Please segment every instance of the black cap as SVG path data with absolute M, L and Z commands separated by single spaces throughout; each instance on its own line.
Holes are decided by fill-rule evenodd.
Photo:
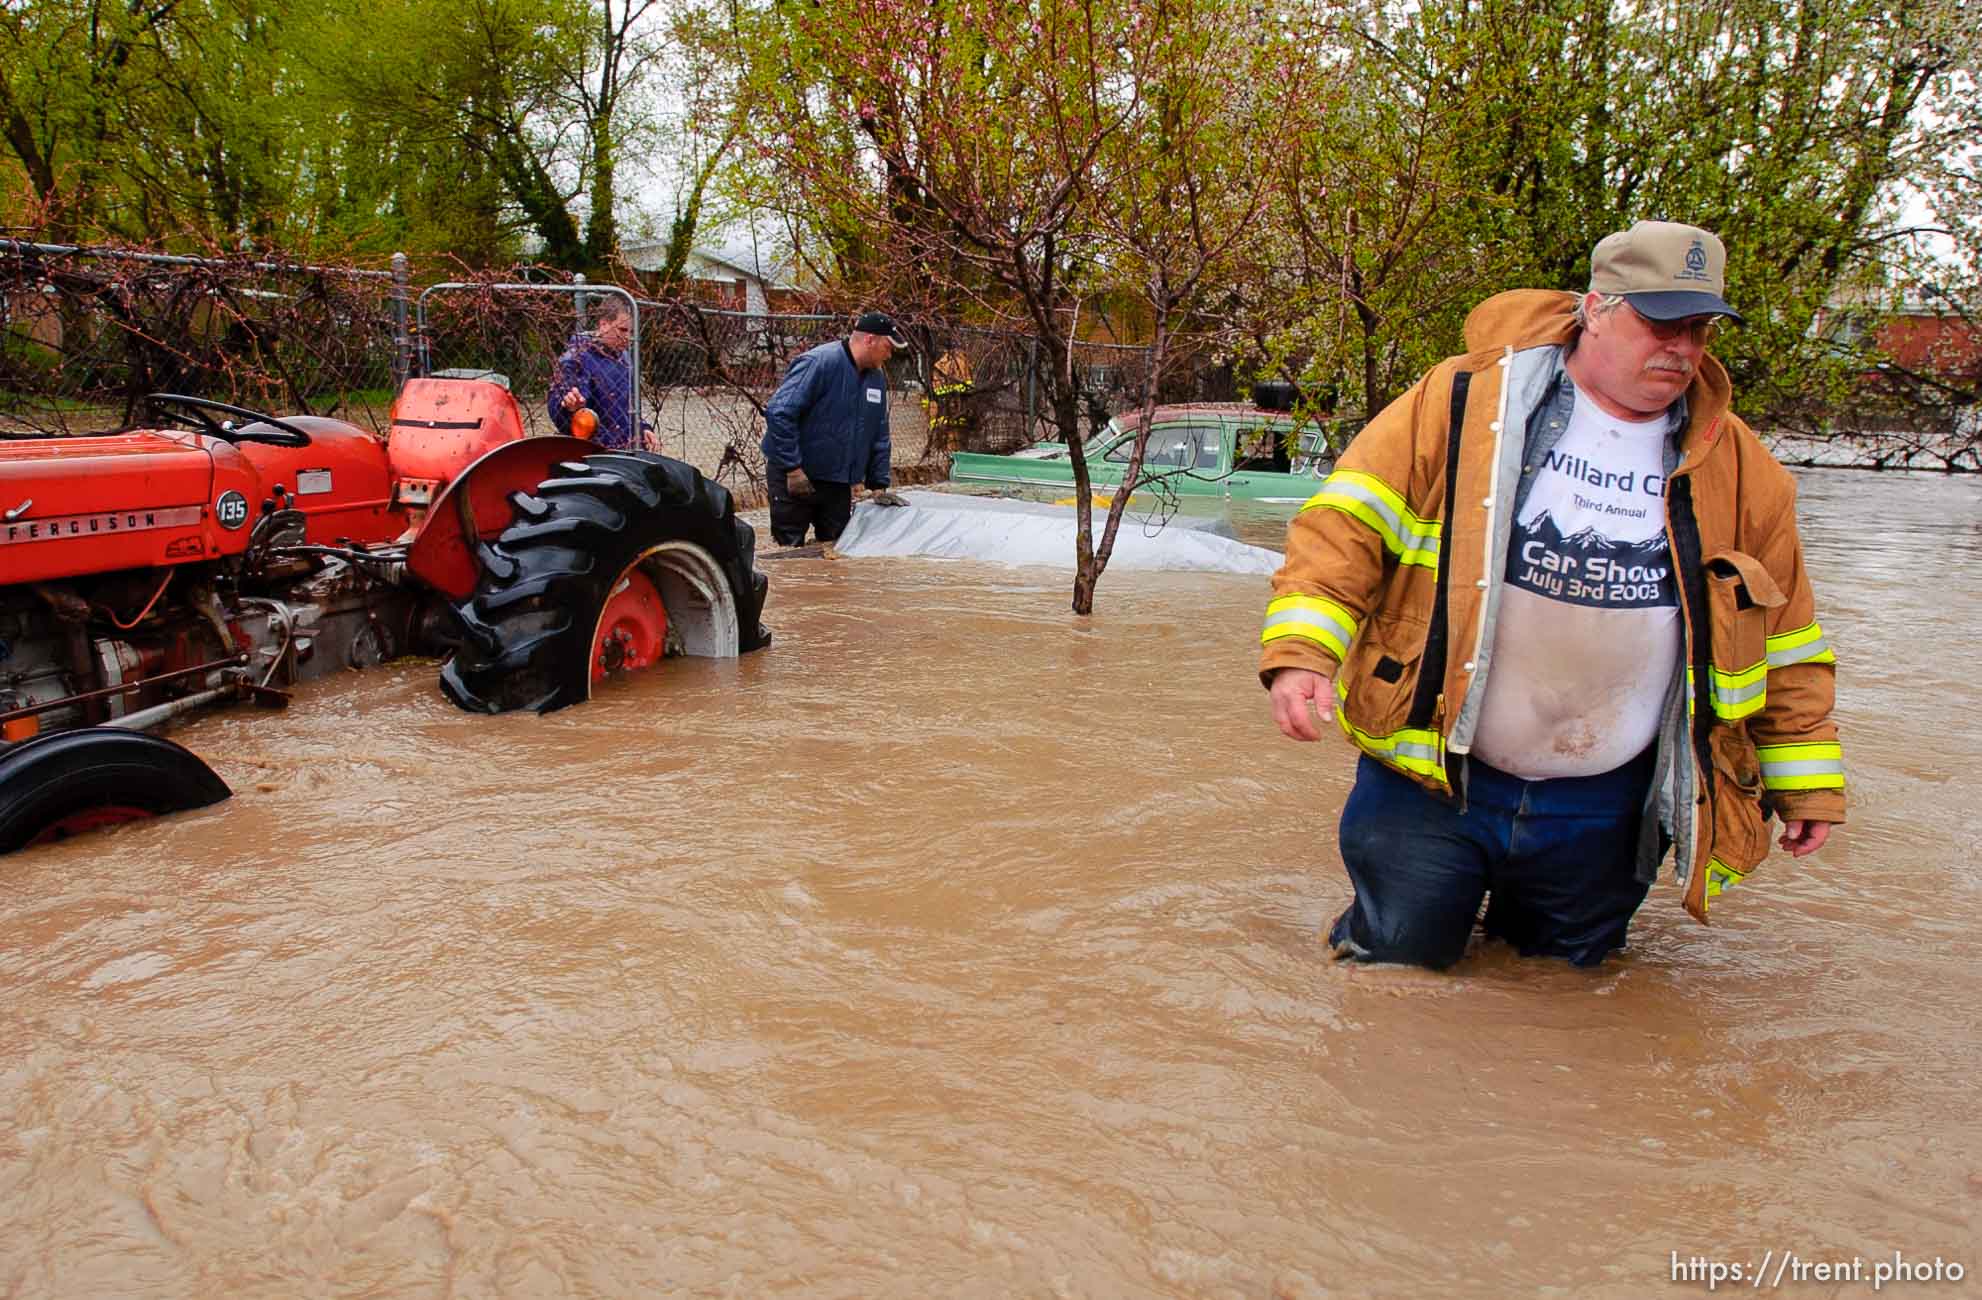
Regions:
M 853 330 L 888 337 L 896 346 L 905 348 L 910 346 L 909 340 L 901 334 L 892 318 L 885 313 L 877 311 L 868 311 L 858 316 L 853 325 Z

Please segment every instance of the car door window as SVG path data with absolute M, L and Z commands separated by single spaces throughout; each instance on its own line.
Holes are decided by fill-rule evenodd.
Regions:
M 1286 447 L 1286 429 L 1267 423 L 1241 426 L 1237 433 L 1237 453 L 1233 472 L 1290 472 L 1291 462 Z
M 1216 473 L 1220 465 L 1220 456 L 1223 431 L 1219 425 L 1198 426 L 1194 468 L 1201 472 Z

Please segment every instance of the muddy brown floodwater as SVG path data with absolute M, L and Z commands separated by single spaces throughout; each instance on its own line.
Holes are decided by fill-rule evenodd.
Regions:
M 441 699 L 432 664 L 412 663 L 308 686 L 289 712 L 217 714 L 176 733 L 235 785 L 231 803 L 0 861 L 0 1295 L 1578 1296 L 1634 1297 L 1706 1290 L 1706 1265 L 1862 1264 L 1861 1283 L 1784 1274 L 1777 1289 L 1816 1296 L 1869 1294 L 1876 1265 L 1941 1263 L 1941 1283 L 1888 1284 L 1883 1295 L 1972 1291 L 1982 1210 L 1982 870 L 1980 866 L 1982 483 L 1828 471 L 1802 478 L 1810 562 L 1838 655 L 1854 822 L 1814 861 L 1773 858 L 1698 927 L 1664 882 L 1641 913 L 1629 952 L 1593 974 L 1484 949 L 1447 976 L 1331 964 L 1317 934 L 1348 898 L 1333 829 L 1354 765 L 1346 747 L 1280 741 L 1252 673 L 1263 580 L 1117 572 L 1087 622 L 1067 614 L 1065 574 L 917 560 L 771 560 L 773 649 L 737 663 L 683 663 L 553 717 L 469 718 Z

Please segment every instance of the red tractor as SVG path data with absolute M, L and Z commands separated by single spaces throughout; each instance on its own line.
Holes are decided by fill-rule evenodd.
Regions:
M 736 518 L 730 493 L 683 462 L 648 453 L 606 453 L 576 437 L 528 437 L 514 396 L 494 379 L 412 378 L 396 400 L 386 440 L 331 417 L 269 415 L 200 398 L 157 393 L 148 400 L 159 427 L 98 436 L 0 440 L 0 853 L 103 824 L 213 803 L 230 791 L 195 755 L 144 729 L 229 697 L 282 704 L 284 686 L 411 653 L 444 657 L 441 690 L 467 711 L 552 710 L 587 699 L 598 681 L 681 654 L 732 658 L 770 643 L 760 618 L 768 583 L 754 565 L 754 530 Z

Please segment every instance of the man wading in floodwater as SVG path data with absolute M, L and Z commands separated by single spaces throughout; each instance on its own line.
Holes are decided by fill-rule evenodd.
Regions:
M 868 499 L 883 507 L 906 507 L 907 501 L 890 490 L 891 460 L 886 365 L 897 349 L 909 346 L 889 315 L 874 310 L 858 316 L 847 338 L 815 346 L 794 360 L 766 408 L 763 450 L 773 538 L 781 546 L 799 546 L 810 528 L 822 542 L 837 541 L 851 519 L 853 484 L 864 481 L 870 493 Z
M 1520 949 L 1593 966 L 1620 945 L 1669 847 L 1693 915 L 1767 855 L 1769 812 L 1785 819 L 1780 845 L 1798 858 L 1819 849 L 1844 813 L 1842 755 L 1832 720 L 1834 657 L 1818 625 L 1795 522 L 1793 480 L 1731 411 L 1728 374 L 1705 350 L 1721 321 L 1742 319 L 1724 300 L 1725 249 L 1712 233 L 1676 223 L 1642 222 L 1597 244 L 1586 294 L 1514 290 L 1486 300 L 1466 321 L 1467 354 L 1444 361 L 1367 425 L 1293 522 L 1262 635 L 1261 673 L 1281 732 L 1312 741 L 1332 716 L 1363 753 L 1338 834 L 1356 896 L 1328 935 L 1339 956 L 1446 968 L 1462 956 L 1485 898 L 1484 932 Z

